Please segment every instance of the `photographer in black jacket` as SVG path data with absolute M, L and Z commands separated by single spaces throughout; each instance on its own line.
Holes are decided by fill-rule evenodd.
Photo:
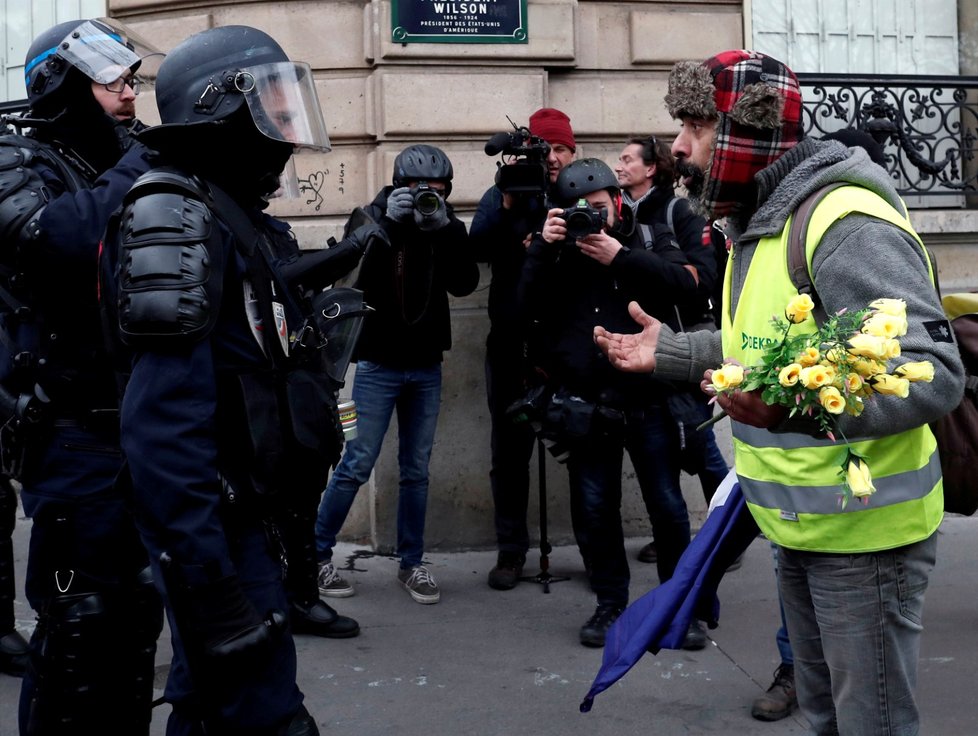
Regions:
M 698 276 L 666 226 L 654 226 L 648 241 L 632 225 L 630 208 L 624 205 L 614 172 L 599 159 L 582 159 L 563 169 L 556 183 L 557 202 L 575 210 L 551 209 L 541 231 L 532 237 L 519 287 L 519 308 L 540 326 L 537 368 L 549 383 L 545 425 L 550 437 L 567 450 L 573 526 L 598 603 L 596 611 L 580 630 L 580 642 L 586 646 L 603 646 L 607 630 L 628 603 L 629 576 L 620 515 L 623 452 L 627 449 L 643 492 L 653 505 L 653 529 L 660 548 L 658 571 L 661 582 L 670 578 L 690 537 L 689 519 L 682 493 L 668 459 L 675 454 L 666 401 L 669 389 L 650 375 L 627 374 L 615 370 L 591 340 L 594 324 L 612 323 L 624 332 L 636 329 L 626 307 L 634 299 L 667 322 L 676 322 L 673 305 L 696 292 Z M 577 218 L 587 225 L 596 220 L 589 232 L 575 232 Z
M 510 590 L 519 582 L 529 545 L 527 514 L 530 475 L 529 466 L 535 441 L 529 426 L 515 424 L 506 414 L 507 408 L 527 391 L 526 333 L 516 308 L 516 293 L 531 234 L 540 230 L 547 214 L 547 196 L 559 174 L 573 159 L 576 145 L 569 118 L 559 110 L 544 107 L 529 117 L 529 133 L 549 147 L 541 164 L 541 185 L 535 192 L 523 185 L 518 192 L 508 191 L 503 179 L 497 173 L 497 184 L 487 190 L 480 201 L 470 228 L 470 239 L 478 261 L 490 263 L 491 273 L 488 310 L 490 321 L 485 364 L 487 396 L 491 420 L 491 461 L 490 480 L 495 510 L 495 522 L 498 550 L 497 563 L 488 574 L 488 585 L 497 590 Z M 522 184 L 529 177 L 519 177 Z

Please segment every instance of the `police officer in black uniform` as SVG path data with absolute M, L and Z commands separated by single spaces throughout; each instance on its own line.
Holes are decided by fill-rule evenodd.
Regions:
M 326 339 L 306 300 L 332 279 L 316 253 L 303 261 L 287 224 L 262 213 L 296 147 L 330 150 L 310 67 L 290 61 L 278 43 L 262 31 L 246 26 L 223 26 L 193 35 L 171 51 L 160 68 L 156 93 L 162 124 L 140 134 L 166 164 L 140 178 L 125 198 L 117 237 L 107 240 L 103 276 L 119 337 L 134 355 L 122 405 L 123 446 L 131 467 L 135 509 L 174 634 L 174 657 L 165 695 L 172 708 L 167 734 L 307 735 L 319 733 L 296 682 L 296 656 L 283 577 L 288 558 L 277 519 L 294 506 L 314 506 L 343 442 L 335 410 L 334 385 L 324 362 Z M 368 224 L 334 247 L 355 264 L 375 227 Z M 333 613 L 333 625 L 356 629 L 356 623 Z M 314 494 L 314 501 L 296 503 L 295 494 Z
M 116 481 L 122 467 L 118 423 L 118 389 L 101 338 L 96 279 L 99 242 L 109 217 L 135 179 L 149 168 L 149 150 L 131 138 L 137 123 L 133 101 L 150 61 L 141 61 L 147 52 L 113 22 L 102 19 L 59 24 L 41 34 L 30 46 L 24 66 L 29 113 L 10 122 L 28 132 L 0 137 L 0 225 L 4 246 L 0 256 L 0 403 L 4 411 L 0 440 L 3 478 L 21 482 L 23 510 L 33 519 L 26 579 L 26 597 L 37 615 L 28 671 L 22 687 L 20 723 L 21 734 L 61 734 L 89 732 L 149 733 L 156 641 L 162 628 L 162 609 L 123 489 Z

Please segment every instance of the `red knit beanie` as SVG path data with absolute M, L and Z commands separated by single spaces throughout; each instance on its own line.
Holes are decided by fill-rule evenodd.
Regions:
M 577 149 L 569 117 L 559 110 L 552 108 L 542 108 L 533 113 L 529 119 L 529 127 L 531 134 L 543 139 L 552 145 L 559 144 L 566 146 L 573 151 Z

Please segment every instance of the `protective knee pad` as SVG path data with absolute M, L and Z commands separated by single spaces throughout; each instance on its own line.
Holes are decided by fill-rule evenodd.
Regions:
M 131 585 L 110 593 L 88 592 L 54 596 L 40 614 L 32 648 L 31 667 L 35 688 L 30 704 L 26 730 L 27 736 L 56 736 L 89 732 L 102 732 L 109 721 L 117 732 L 145 736 L 150 731 L 156 644 L 163 625 L 163 605 L 147 567 Z

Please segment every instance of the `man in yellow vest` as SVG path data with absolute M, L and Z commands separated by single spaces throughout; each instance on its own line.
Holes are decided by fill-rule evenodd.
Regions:
M 667 379 L 697 381 L 728 357 L 748 366 L 758 362 L 766 340 L 777 339 L 770 321 L 797 292 L 787 271 L 787 220 L 810 193 L 833 181 L 849 184 L 827 196 L 812 214 L 806 253 L 821 315 L 862 308 L 878 298 L 904 299 L 909 330 L 901 340 L 903 360 L 929 360 L 935 368 L 933 383 L 917 383 L 907 399 L 876 395 L 859 417 L 843 416 L 838 429 L 868 458 L 877 491 L 865 503 L 839 504 L 838 444 L 826 439 L 814 420 L 789 418 L 785 409 L 764 404 L 759 392 L 723 394 L 717 401 L 732 420 L 736 470 L 749 507 L 762 532 L 778 546 L 780 589 L 793 651 L 799 705 L 816 735 L 912 736 L 920 732 L 915 690 L 924 596 L 936 554 L 936 531 L 943 517 L 942 483 L 936 443 L 926 424 L 958 405 L 963 391 L 963 368 L 933 284 L 931 265 L 919 239 L 903 215 L 900 200 L 885 172 L 861 150 L 803 137 L 801 93 L 795 75 L 781 62 L 754 51 L 727 51 L 700 63 L 680 62 L 672 69 L 665 105 L 682 126 L 672 148 L 688 191 L 711 219 L 726 217 L 734 244 L 725 278 L 722 332 L 676 333 L 631 304 L 630 311 L 643 330 L 631 336 L 595 329 L 595 339 L 614 365 L 625 371 L 653 371 Z

